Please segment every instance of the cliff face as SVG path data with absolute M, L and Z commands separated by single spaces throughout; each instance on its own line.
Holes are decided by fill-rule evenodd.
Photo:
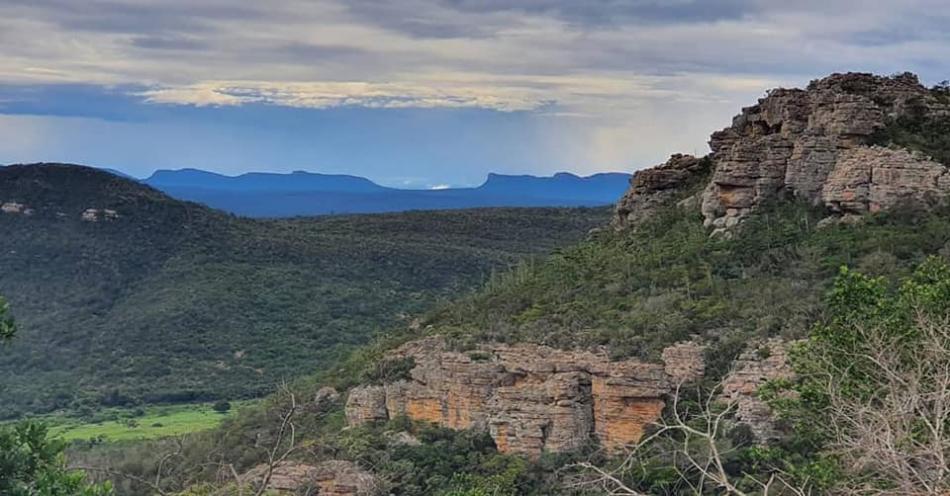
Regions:
M 732 125 L 711 135 L 710 143 L 713 173 L 702 195 L 701 208 L 706 224 L 716 234 L 726 233 L 757 207 L 771 200 L 791 195 L 826 206 L 840 216 L 857 215 L 887 209 L 905 203 L 924 204 L 950 196 L 950 181 L 947 167 L 924 156 L 906 151 L 872 147 L 875 135 L 894 119 L 911 114 L 949 115 L 950 105 L 940 101 L 910 73 L 889 77 L 850 73 L 833 75 L 813 82 L 805 89 L 776 89 L 734 118 Z M 655 177 L 670 177 L 670 172 L 681 160 L 675 156 L 669 163 L 637 173 L 627 194 L 617 207 L 621 221 L 635 220 L 639 214 L 632 213 L 628 197 L 639 196 L 639 205 L 649 205 L 672 195 L 667 188 L 643 187 L 656 182 Z
M 703 348 L 686 342 L 664 351 L 664 365 L 631 360 L 612 362 L 605 356 L 585 351 L 563 351 L 536 345 L 485 344 L 470 352 L 450 351 L 441 338 L 429 338 L 407 344 L 390 354 L 391 359 L 411 357 L 415 362 L 410 379 L 379 386 L 365 386 L 351 390 L 346 406 L 347 421 L 351 426 L 405 415 L 414 420 L 431 422 L 448 428 L 488 430 L 501 452 L 538 456 L 543 452 L 561 452 L 576 449 L 596 437 L 606 449 L 616 451 L 639 440 L 648 424 L 658 419 L 665 403 L 664 399 L 678 383 L 700 378 L 703 368 Z
M 683 190 L 706 174 L 709 168 L 709 161 L 689 155 L 675 154 L 665 163 L 652 168 L 639 171 L 631 178 L 629 189 L 618 202 L 614 224 L 618 227 L 624 227 L 649 217 L 658 209 L 681 197 Z

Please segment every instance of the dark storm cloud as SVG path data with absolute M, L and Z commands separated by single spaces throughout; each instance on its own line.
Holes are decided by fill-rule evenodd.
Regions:
M 523 0 L 514 2 L 502 0 L 441 0 L 445 4 L 465 12 L 495 12 L 502 11 L 517 12 L 529 15 L 549 15 L 576 25 L 593 27 L 615 24 L 707 22 L 732 19 L 738 19 L 751 12 L 750 3 L 739 0 L 586 0 L 582 1 L 566 0 Z
M 138 48 L 160 50 L 199 50 L 208 48 L 208 43 L 191 38 L 180 36 L 140 36 L 132 39 L 131 44 Z
M 242 6 L 228 5 L 202 5 L 198 2 L 184 2 L 166 1 L 147 4 L 137 4 L 108 0 L 6 0 L 5 7 L 16 9 L 28 16 L 35 16 L 67 30 L 92 31 L 97 32 L 144 34 L 198 31 L 207 29 L 209 22 L 225 20 L 252 20 L 261 18 L 260 11 Z
M 467 0 L 429 0 L 417 2 L 393 2 L 386 0 L 349 0 L 346 5 L 351 12 L 363 20 L 394 31 L 420 38 L 483 38 L 492 36 L 497 30 L 518 25 L 528 18 L 541 16 L 559 20 L 577 29 L 593 29 L 613 26 L 674 23 L 696 23 L 739 19 L 755 11 L 751 3 L 740 0 Z

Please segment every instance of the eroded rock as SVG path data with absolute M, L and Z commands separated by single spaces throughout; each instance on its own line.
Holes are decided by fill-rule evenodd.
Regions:
M 950 104 L 939 99 L 910 73 L 887 77 L 858 73 L 836 74 L 810 83 L 806 89 L 774 89 L 754 105 L 743 109 L 730 126 L 712 134 L 710 140 L 712 172 L 700 198 L 691 197 L 679 202 L 686 208 L 695 208 L 696 202 L 714 236 L 731 237 L 745 218 L 757 208 L 771 201 L 794 197 L 835 210 L 841 216 L 861 215 L 902 205 L 927 206 L 950 197 L 950 186 L 945 167 L 924 156 L 905 151 L 872 147 L 877 133 L 895 118 L 913 115 L 950 116 Z M 630 188 L 618 204 L 615 227 L 627 227 L 653 214 L 657 208 L 682 195 L 686 186 L 701 173 L 702 160 L 684 155 L 674 155 L 668 163 L 635 173 Z
M 906 150 L 877 147 L 860 147 L 843 151 L 823 187 L 821 197 L 825 204 L 837 213 L 844 215 L 871 213 L 902 204 L 924 206 L 938 202 L 950 194 L 950 177 L 946 166 Z
M 702 209 L 707 225 L 719 231 L 733 228 L 751 211 L 764 203 L 785 195 L 793 195 L 811 202 L 872 211 L 893 207 L 899 199 L 919 199 L 924 178 L 915 176 L 913 171 L 933 169 L 925 158 L 868 148 L 874 133 L 885 126 L 887 119 L 903 114 L 911 107 L 943 112 L 946 105 L 936 102 L 930 92 L 911 74 L 888 77 L 851 73 L 834 75 L 812 82 L 805 90 L 776 89 L 752 107 L 745 108 L 730 127 L 713 134 L 710 143 L 716 168 L 703 196 Z M 864 159 L 878 160 L 872 168 L 887 172 L 875 178 L 878 201 L 861 197 L 860 171 L 869 169 L 856 162 Z M 948 189 L 925 186 L 928 191 L 938 190 L 945 195 Z M 854 195 L 858 199 L 853 206 L 848 197 Z M 890 160 L 894 166 L 884 166 Z
M 695 345 L 676 345 L 663 354 L 667 364 L 646 363 L 634 360 L 614 362 L 604 355 L 586 351 L 568 351 L 530 344 L 484 344 L 469 352 L 451 351 L 442 338 L 434 337 L 409 343 L 391 353 L 392 358 L 412 357 L 416 365 L 410 372 L 411 380 L 394 382 L 385 386 L 363 386 L 350 391 L 345 411 L 351 426 L 405 415 L 414 420 L 431 422 L 448 428 L 488 430 L 501 452 L 538 456 L 543 452 L 563 452 L 577 449 L 595 437 L 609 450 L 617 451 L 639 440 L 647 426 L 658 418 L 664 406 L 664 397 L 681 381 L 693 380 L 702 375 L 702 348 Z
M 616 208 L 615 226 L 621 228 L 632 225 L 652 215 L 655 211 L 681 196 L 683 188 L 700 178 L 707 172 L 709 163 L 691 155 L 675 154 L 665 163 L 652 168 L 637 171 L 631 179 L 631 186 L 621 199 Z
M 722 384 L 722 397 L 726 400 L 735 403 L 737 419 L 744 424 L 748 425 L 758 442 L 765 443 L 779 437 L 774 414 L 769 406 L 759 398 L 759 389 L 769 381 L 780 379 L 789 379 L 793 377 L 793 371 L 788 358 L 789 343 L 776 339 L 771 339 L 760 343 L 754 344 L 739 356 L 734 365 L 733 371 L 728 374 Z

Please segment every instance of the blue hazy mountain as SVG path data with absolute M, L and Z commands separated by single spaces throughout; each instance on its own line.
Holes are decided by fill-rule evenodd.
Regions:
M 355 176 L 322 174 L 299 171 L 287 174 L 253 172 L 235 176 L 227 176 L 197 169 L 183 169 L 179 170 L 159 170 L 143 182 L 159 189 L 184 187 L 228 191 L 255 191 L 278 192 L 303 191 L 369 192 L 378 192 L 386 189 L 365 178 Z
M 486 207 L 595 206 L 614 203 L 628 187 L 630 175 L 622 173 L 606 173 L 583 177 L 568 173 L 559 173 L 551 177 L 490 174 L 483 185 L 472 188 L 455 188 L 435 190 L 409 190 L 383 187 L 363 177 L 297 172 L 288 174 L 268 173 L 250 173 L 237 176 L 227 176 L 196 169 L 159 170 L 143 182 L 176 198 L 203 203 L 212 207 L 239 215 L 254 217 L 283 217 L 351 213 L 370 213 Z
M 536 198 L 587 200 L 604 203 L 615 202 L 628 186 L 630 175 L 622 173 L 602 173 L 586 177 L 582 177 L 566 172 L 560 172 L 551 177 L 540 177 L 528 175 L 506 175 L 491 173 L 484 184 L 475 189 L 480 193 L 499 196 L 526 196 Z

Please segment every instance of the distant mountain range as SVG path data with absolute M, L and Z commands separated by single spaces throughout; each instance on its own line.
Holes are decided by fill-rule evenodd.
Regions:
M 478 187 L 425 190 L 409 190 L 383 187 L 365 178 L 355 176 L 322 174 L 299 171 L 287 174 L 267 173 L 249 173 L 232 177 L 196 169 L 159 170 L 142 182 L 179 199 L 193 201 L 239 215 L 254 217 L 284 217 L 352 213 L 369 213 L 485 207 L 597 206 L 614 203 L 627 188 L 631 175 L 623 173 L 605 173 L 584 177 L 560 172 L 552 177 L 521 176 L 490 174 L 485 183 Z

